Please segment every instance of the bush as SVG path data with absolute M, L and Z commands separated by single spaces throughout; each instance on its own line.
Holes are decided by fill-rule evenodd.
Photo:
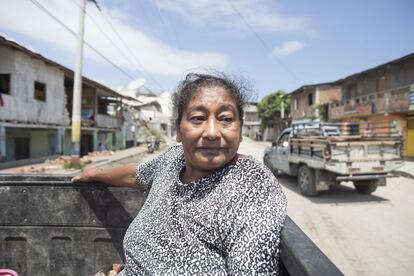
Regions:
M 64 169 L 70 169 L 83 170 L 83 169 L 85 165 L 80 159 L 72 159 L 70 160 L 65 160 L 63 166 Z

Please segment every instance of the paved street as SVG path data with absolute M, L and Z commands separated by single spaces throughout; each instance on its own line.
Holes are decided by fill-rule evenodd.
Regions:
M 297 188 L 295 178 L 287 176 L 278 176 L 288 200 L 288 214 L 299 226 L 321 249 L 339 268 L 346 275 L 414 275 L 414 201 L 411 197 L 414 193 L 414 179 L 409 176 L 414 173 L 414 162 L 408 162 L 400 171 L 405 177 L 389 178 L 387 187 L 380 187 L 371 195 L 362 195 L 355 192 L 351 184 L 341 185 L 323 193 L 314 198 L 307 198 L 301 195 Z M 257 143 L 245 138 L 240 147 L 239 153 L 251 155 L 261 161 L 266 143 Z

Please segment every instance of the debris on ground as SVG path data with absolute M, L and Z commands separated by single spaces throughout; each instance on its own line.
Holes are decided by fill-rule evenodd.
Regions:
M 19 168 L 14 170 L 15 173 L 24 174 L 30 173 L 31 174 L 45 174 L 60 170 L 71 171 L 81 169 L 86 165 L 100 162 L 97 160 L 92 160 L 96 157 L 100 157 L 111 156 L 116 153 L 113 151 L 98 151 L 94 152 L 90 152 L 86 155 L 79 159 L 78 162 L 73 162 L 72 156 L 68 156 L 62 155 L 55 159 L 47 159 L 44 163 L 36 164 L 36 166 L 28 166 Z
M 115 153 L 114 151 L 110 151 L 106 150 L 107 151 L 100 151 L 88 152 L 88 155 L 87 156 L 93 157 L 97 156 L 101 156 L 114 155 Z

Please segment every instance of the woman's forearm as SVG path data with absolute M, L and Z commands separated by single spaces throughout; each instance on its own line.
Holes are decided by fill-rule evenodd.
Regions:
M 87 169 L 80 175 L 76 176 L 71 180 L 74 182 L 100 182 L 111 185 L 122 187 L 126 187 L 139 188 L 139 183 L 137 183 L 135 175 L 136 164 L 125 165 L 125 166 L 107 169 L 108 168 L 97 168 Z

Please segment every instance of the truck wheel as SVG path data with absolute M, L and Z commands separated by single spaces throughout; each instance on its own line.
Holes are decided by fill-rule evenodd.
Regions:
M 377 180 L 369 180 L 365 181 L 355 181 L 354 184 L 355 188 L 358 193 L 365 194 L 370 194 L 374 192 L 377 188 Z
M 298 185 L 301 193 L 306 196 L 316 196 L 317 194 L 315 182 L 315 178 L 314 171 L 315 170 L 311 169 L 305 165 L 302 165 L 299 169 L 297 179 L 298 181 Z

